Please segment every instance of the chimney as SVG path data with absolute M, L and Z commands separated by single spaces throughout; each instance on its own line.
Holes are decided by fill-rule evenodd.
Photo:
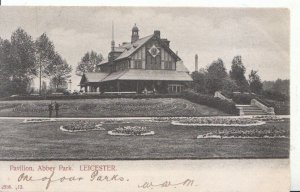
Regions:
M 199 69 L 198 68 L 198 55 L 196 53 L 195 58 L 195 71 L 197 71 L 197 73 Z
M 160 39 L 160 31 L 159 30 L 155 30 L 154 33 L 155 36 Z

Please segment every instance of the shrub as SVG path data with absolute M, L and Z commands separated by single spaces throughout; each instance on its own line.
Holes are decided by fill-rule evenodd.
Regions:
M 265 96 L 266 92 L 261 95 L 250 94 L 240 93 L 236 93 L 224 92 L 223 90 L 222 94 L 227 97 L 232 99 L 235 103 L 240 104 L 250 104 L 252 99 L 256 99 L 257 100 L 263 104 L 268 107 L 273 107 L 276 115 L 289 115 L 290 113 L 290 107 L 289 98 L 285 98 L 284 100 L 284 96 L 279 94 L 279 95 L 274 94 L 274 95 L 269 92 L 270 95 L 273 95 L 268 97 Z M 264 98 L 269 98 L 271 97 L 275 100 L 267 100 Z
M 250 104 L 252 99 L 255 99 L 256 97 L 256 96 L 252 94 L 248 94 L 236 93 L 238 94 L 233 94 L 232 97 L 232 99 L 235 103 L 240 104 Z
M 68 99 L 66 100 L 73 99 L 92 99 L 111 98 L 128 98 L 137 99 L 156 98 L 180 98 L 182 97 L 181 94 L 150 94 L 146 95 L 144 94 L 102 94 L 88 95 L 83 94 L 85 95 L 49 95 L 45 96 L 33 95 L 20 96 L 3 98 L 0 100 L 63 100 Z
M 209 106 L 220 110 L 229 114 L 236 115 L 238 115 L 238 110 L 235 105 L 235 103 L 220 99 L 221 98 L 216 98 L 210 95 L 205 95 L 197 93 L 191 92 L 184 92 L 182 96 L 186 99 L 190 101 L 195 103 Z
M 267 91 L 263 91 L 262 94 L 265 98 L 279 101 L 287 101 L 289 100 L 289 96 L 286 95 L 279 92 L 270 90 L 265 90 Z

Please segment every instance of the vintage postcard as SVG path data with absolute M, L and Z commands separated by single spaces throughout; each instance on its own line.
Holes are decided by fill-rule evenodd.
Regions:
M 240 8 L 170 7 L 0 7 L 0 192 L 15 191 L 25 192 L 30 191 L 139 191 L 239 191 L 290 191 L 290 11 L 286 8 Z

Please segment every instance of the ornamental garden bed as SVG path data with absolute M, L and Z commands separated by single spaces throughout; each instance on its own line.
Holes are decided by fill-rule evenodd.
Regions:
M 105 130 L 102 126 L 102 124 L 100 123 L 88 121 L 79 120 L 81 121 L 76 121 L 69 124 L 65 126 L 60 126 L 60 130 L 66 132 L 74 132 L 91 131 L 98 131 Z
M 187 118 L 182 120 L 172 121 L 171 123 L 172 125 L 191 126 L 235 126 L 239 127 L 248 126 L 254 126 L 261 125 L 265 124 L 265 122 L 250 118 L 236 118 L 216 117 L 204 117 L 202 118 Z
M 270 115 L 264 115 L 262 116 L 254 116 L 253 119 L 254 119 L 262 121 L 271 122 L 280 122 L 284 121 L 284 119 L 278 116 Z
M 148 131 L 146 127 L 138 126 L 126 126 L 122 127 L 116 128 L 114 130 L 110 131 L 108 131 L 108 134 L 114 136 L 146 136 L 153 135 L 156 133 L 153 131 Z
M 23 119 L 25 120 L 21 123 L 39 123 L 48 122 L 52 122 L 56 121 L 56 119 L 46 118 L 48 119 L 44 118 L 40 118 L 36 119 Z
M 222 130 L 216 130 L 202 134 L 197 136 L 197 139 L 224 139 L 228 138 L 245 139 L 253 139 L 268 138 L 272 139 L 273 138 L 288 138 L 289 134 L 287 130 L 278 129 L 274 127 L 270 129 L 264 129 L 260 127 L 254 127 L 250 129 L 246 130 L 244 128 L 240 127 L 235 127 L 231 128 Z

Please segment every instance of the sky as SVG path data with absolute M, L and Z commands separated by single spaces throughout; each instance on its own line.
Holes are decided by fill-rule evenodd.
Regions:
M 193 8 L 121 7 L 8 7 L 0 7 L 0 38 L 5 39 L 10 39 L 11 34 L 19 27 L 23 28 L 34 40 L 45 32 L 53 42 L 56 50 L 62 55 L 73 68 L 72 81 L 72 89 L 76 88 L 79 83 L 80 77 L 75 75 L 76 66 L 86 52 L 93 50 L 106 57 L 110 49 L 110 44 L 112 36 L 112 22 L 114 22 L 114 34 L 116 45 L 130 41 L 131 35 L 131 30 L 135 23 L 139 29 L 140 38 L 152 34 L 154 30 L 160 30 L 162 38 L 166 38 L 171 41 L 170 46 L 174 52 L 178 51 L 179 56 L 190 71 L 194 71 L 194 62 L 195 54 L 198 54 L 199 68 L 205 68 L 216 59 L 221 58 L 229 72 L 233 57 L 241 54 L 243 63 L 247 69 L 246 76 L 253 70 L 257 70 L 262 80 L 290 79 L 290 34 L 290 21 L 288 9 L 268 8 Z

